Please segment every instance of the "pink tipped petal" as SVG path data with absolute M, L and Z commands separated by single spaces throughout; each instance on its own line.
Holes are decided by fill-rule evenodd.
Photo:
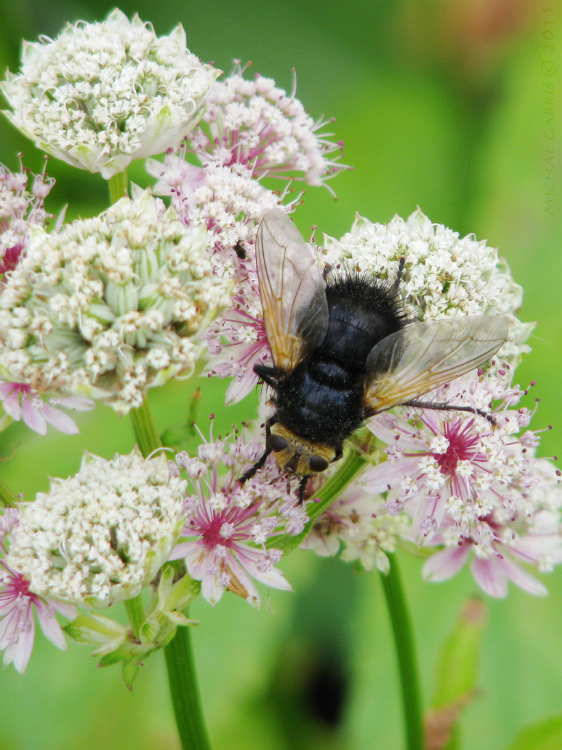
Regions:
M 45 435 L 47 431 L 47 423 L 40 411 L 33 406 L 32 399 L 28 394 L 23 394 L 22 401 L 23 402 L 22 407 L 23 420 L 31 429 L 41 435 Z
M 3 399 L 3 406 L 6 413 L 16 421 L 20 421 L 22 412 L 20 403 L 19 392 L 18 390 L 13 390 Z M 14 384 L 4 384 L 13 388 Z
M 53 608 L 60 614 L 69 620 L 73 620 L 77 617 L 78 613 L 76 607 L 73 605 L 68 604 L 51 600 L 50 603 Z
M 265 556 L 263 552 L 257 550 L 249 549 L 243 551 L 239 548 L 238 555 L 241 562 L 251 575 L 255 579 L 269 586 L 286 590 L 292 590 L 292 588 L 281 572 L 272 566 L 266 570 L 261 569 L 265 560 Z M 260 568 L 260 562 L 263 564 Z
M 71 417 L 60 410 L 48 404 L 43 404 L 41 412 L 45 419 L 52 425 L 61 432 L 68 434 L 79 434 L 79 429 L 75 422 Z
M 220 583 L 218 574 L 212 575 L 207 574 L 202 577 L 202 582 L 201 592 L 204 598 L 213 606 L 220 600 L 225 590 L 224 586 Z
M 250 367 L 241 378 L 234 377 L 229 386 L 226 392 L 225 403 L 228 406 L 232 405 L 240 401 L 250 393 L 258 383 L 258 377 Z
M 39 599 L 35 599 L 35 604 L 40 626 L 45 636 L 56 646 L 62 650 L 65 650 L 67 646 L 62 629 L 56 618 L 53 608 Z
M 367 488 L 374 493 L 384 492 L 399 485 L 406 477 L 415 475 L 417 465 L 419 462 L 419 456 L 411 459 L 403 459 L 399 461 L 388 460 L 368 470 L 364 475 L 361 481 L 361 485 Z
M 88 398 L 75 396 L 77 397 L 68 397 L 52 399 L 51 403 L 78 411 L 86 411 L 94 409 L 96 405 L 95 401 Z
M 510 580 L 516 585 L 532 594 L 539 596 L 544 596 L 548 595 L 548 591 L 544 584 L 511 560 L 505 557 L 500 562 L 501 566 Z
M 494 557 L 484 559 L 475 557 L 472 562 L 471 566 L 471 570 L 476 581 L 483 591 L 496 598 L 504 598 L 507 594 L 507 576 L 505 571 L 498 563 L 500 562 Z
M 16 387 L 16 383 L 2 381 L 0 384 L 0 400 L 7 398 L 10 394 Z
M 451 548 L 441 550 L 429 558 L 425 563 L 422 570 L 422 575 L 425 581 L 440 582 L 448 579 L 454 576 L 462 569 L 468 558 L 470 550 L 470 545 L 464 544 Z

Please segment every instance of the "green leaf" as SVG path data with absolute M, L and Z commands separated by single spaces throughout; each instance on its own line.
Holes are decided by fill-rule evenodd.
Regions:
M 482 601 L 472 598 L 465 603 L 454 627 L 444 643 L 441 653 L 437 673 L 437 681 L 436 690 L 433 702 L 433 708 L 437 709 L 448 706 L 474 691 L 477 685 L 478 672 L 481 643 L 486 621 L 486 610 Z
M 479 599 L 473 598 L 464 603 L 456 623 L 443 645 L 437 670 L 436 689 L 432 709 L 426 717 L 425 725 L 427 746 L 435 750 L 457 750 L 461 747 L 456 729 L 461 712 L 473 699 L 476 693 L 481 642 L 486 620 L 486 609 Z
M 517 737 L 514 743 L 510 744 L 506 750 L 560 750 L 562 747 L 562 713 L 559 713 L 539 721 L 522 730 Z

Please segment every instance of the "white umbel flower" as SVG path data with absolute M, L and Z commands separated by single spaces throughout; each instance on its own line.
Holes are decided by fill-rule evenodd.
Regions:
M 15 570 L 25 576 L 33 593 L 60 601 L 95 607 L 106 607 L 116 602 L 134 597 L 153 580 L 162 564 L 167 560 L 181 530 L 185 517 L 183 506 L 187 483 L 178 477 L 170 477 L 165 456 L 145 460 L 136 448 L 129 456 L 116 455 L 111 461 L 86 453 L 78 474 L 65 480 L 52 479 L 50 492 L 37 494 L 36 502 L 22 503 L 19 525 L 12 531 L 7 562 Z
M 160 153 L 179 142 L 197 123 L 204 98 L 220 72 L 202 62 L 187 50 L 185 32 L 180 24 L 167 36 L 157 37 L 151 25 L 143 23 L 137 14 L 131 21 L 117 8 L 102 23 L 70 23 L 55 40 L 43 39 L 39 42 L 24 42 L 21 72 L 16 75 L 9 73 L 1 88 L 13 111 L 4 112 L 12 123 L 44 151 L 74 166 L 102 174 L 106 180 L 125 169 L 131 161 Z
M 174 212 L 147 191 L 134 201 L 124 198 L 96 218 L 75 221 L 59 233 L 49 235 L 39 228 L 34 231 L 25 257 L 10 275 L 0 299 L 0 377 L 8 381 L 31 384 L 37 390 L 107 399 L 120 414 L 140 405 L 145 389 L 162 384 L 175 375 L 191 371 L 202 349 L 193 339 L 229 300 L 228 283 L 214 275 L 206 250 L 206 229 L 184 227 Z
M 522 288 L 514 282 L 506 262 L 498 256 L 498 251 L 471 235 L 464 237 L 442 225 L 435 224 L 419 209 L 406 220 L 396 216 L 387 224 L 374 223 L 358 215 L 350 231 L 339 240 L 326 236 L 323 260 L 335 268 L 342 264 L 356 271 L 395 281 L 401 257 L 405 259 L 405 267 L 399 290 L 409 312 L 415 319 L 428 321 L 459 315 L 497 314 L 506 316 L 510 321 L 510 339 L 502 348 L 500 356 L 515 365 L 520 354 L 530 350 L 524 343 L 532 331 L 533 324 L 524 324 L 515 317 L 522 301 Z

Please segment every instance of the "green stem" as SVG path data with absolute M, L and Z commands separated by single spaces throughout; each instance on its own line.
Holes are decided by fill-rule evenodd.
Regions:
M 396 650 L 400 677 L 407 750 L 424 750 L 424 737 L 423 718 L 416 653 L 410 617 L 401 581 L 397 560 L 394 554 L 388 554 L 390 568 L 387 575 L 381 574 L 381 579 L 391 622 Z
M 140 629 L 145 620 L 145 613 L 140 594 L 132 599 L 126 600 L 125 603 L 126 610 L 132 627 L 133 633 L 137 641 L 140 641 Z
M 18 497 L 5 481 L 0 476 L 0 503 L 5 507 L 15 507 L 18 501 Z
M 210 746 L 202 714 L 191 644 L 191 629 L 187 627 L 178 627 L 175 637 L 165 649 L 167 669 L 173 705 L 183 750 L 209 750 Z
M 171 642 L 164 649 L 175 716 L 183 750 L 209 750 L 210 746 L 207 735 L 198 692 L 191 643 L 190 628 L 179 626 Z M 130 411 L 137 442 L 142 453 L 146 457 L 155 450 L 163 446 L 146 396 L 141 406 Z M 134 628 L 134 620 L 130 619 Z
M 145 397 L 141 406 L 130 411 L 131 416 L 136 439 L 139 447 L 144 457 L 148 456 L 155 450 L 162 447 L 162 444 L 159 432 L 155 423 L 147 397 Z
M 111 177 L 108 182 L 110 199 L 110 203 L 113 204 L 123 197 L 128 195 L 128 180 L 127 169 Z
M 348 454 L 343 460 L 338 471 L 322 486 L 316 496 L 320 500 L 314 504 L 310 503 L 307 506 L 307 513 L 310 519 L 301 533 L 297 535 L 284 534 L 270 538 L 265 545 L 270 548 L 281 549 L 284 554 L 299 546 L 312 530 L 315 520 L 334 502 L 338 499 L 344 490 L 366 464 L 363 454 L 352 448 Z

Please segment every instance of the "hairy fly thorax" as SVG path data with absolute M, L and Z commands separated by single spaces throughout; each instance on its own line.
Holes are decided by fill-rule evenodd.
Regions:
M 273 451 L 277 464 L 282 471 L 302 477 L 308 476 L 312 473 L 324 471 L 336 457 L 336 451 L 333 446 L 308 440 L 297 435 L 289 429 L 279 423 L 275 423 L 271 427 L 268 439 L 268 447 Z
M 278 209 L 271 209 L 261 222 L 256 239 L 256 260 L 265 329 L 274 365 L 255 365 L 254 370 L 274 392 L 272 400 L 276 410 L 266 423 L 267 445 L 262 457 L 239 479 L 243 484 L 263 467 L 269 454 L 273 451 L 278 466 L 285 474 L 299 476 L 299 502 L 303 502 L 308 477 L 327 469 L 330 463 L 342 457 L 344 441 L 371 416 L 400 405 L 426 409 L 470 411 L 494 420 L 489 414 L 471 406 L 418 401 L 419 397 L 485 363 L 504 343 L 508 334 L 507 320 L 497 315 L 463 316 L 429 322 L 407 322 L 398 290 L 405 263 L 400 262 L 394 283 L 343 270 L 326 280 L 302 237 L 287 215 Z

